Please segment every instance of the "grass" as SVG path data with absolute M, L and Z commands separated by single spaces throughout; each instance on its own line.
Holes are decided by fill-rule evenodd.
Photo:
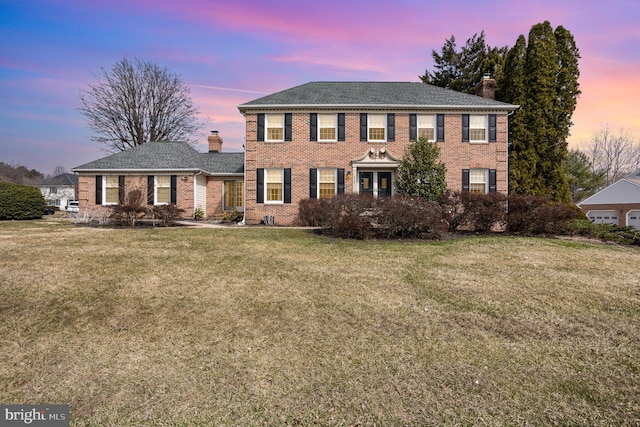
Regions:
M 71 405 L 71 426 L 269 426 L 273 425 L 406 426 L 467 425 L 640 425 L 640 251 L 635 248 L 584 242 L 499 236 L 464 238 L 441 242 L 361 242 L 319 237 L 302 230 L 256 228 L 234 229 L 171 228 L 155 229 L 86 228 L 55 220 L 0 223 L 0 403 L 58 403 Z

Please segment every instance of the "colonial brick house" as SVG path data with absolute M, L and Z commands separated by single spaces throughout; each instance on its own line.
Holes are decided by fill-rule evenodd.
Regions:
M 223 141 L 215 130 L 208 138 L 209 148 L 208 153 L 200 153 L 186 143 L 176 142 L 160 142 L 144 144 L 71 169 L 78 175 L 80 211 L 93 210 L 109 205 L 122 204 L 131 190 L 138 189 L 144 194 L 148 205 L 174 204 L 184 210 L 184 217 L 193 218 L 196 210 L 200 209 L 207 218 L 220 218 L 225 211 L 244 211 L 244 160 L 243 153 L 222 153 Z
M 246 119 L 246 201 L 245 212 L 247 224 L 269 220 L 281 225 L 291 224 L 295 220 L 300 199 L 330 197 L 342 193 L 366 193 L 378 198 L 395 194 L 396 171 L 407 146 L 419 137 L 426 137 L 440 146 L 440 160 L 446 165 L 446 181 L 449 189 L 486 193 L 495 191 L 508 193 L 508 116 L 519 107 L 494 100 L 495 81 L 485 76 L 476 89 L 479 97 L 421 83 L 395 82 L 311 82 L 263 97 L 237 106 Z

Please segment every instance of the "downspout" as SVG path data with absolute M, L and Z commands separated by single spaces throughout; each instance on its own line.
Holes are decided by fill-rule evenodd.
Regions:
M 246 193 L 246 172 L 247 174 L 246 167 L 246 136 L 245 139 L 245 144 L 243 144 L 243 184 L 243 215 L 242 220 L 238 224 L 244 226 L 245 224 L 247 206 Z

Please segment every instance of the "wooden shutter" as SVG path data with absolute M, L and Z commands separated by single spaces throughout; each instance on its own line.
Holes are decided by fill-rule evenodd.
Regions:
M 170 203 L 174 205 L 177 204 L 177 176 L 175 175 L 171 175 L 170 178 Z
M 338 168 L 337 171 L 337 194 L 343 194 L 345 189 L 345 169 L 343 168 Z
M 368 140 L 367 133 L 367 113 L 361 113 L 360 116 L 360 141 L 366 142 Z
M 119 187 L 118 191 L 119 195 L 119 204 L 124 204 L 125 200 L 125 176 L 121 175 L 118 177 Z
M 259 113 L 261 114 L 257 114 L 257 141 L 264 141 L 265 139 L 265 114 L 263 113 Z
M 494 169 L 490 169 L 489 172 L 489 193 L 498 191 L 497 190 L 497 171 Z
M 497 138 L 497 118 L 496 114 L 489 114 L 488 118 L 489 120 L 489 142 L 496 142 Z
M 285 168 L 284 171 L 284 203 L 291 203 L 291 168 Z
M 395 114 L 391 113 L 387 115 L 387 141 L 391 142 L 395 141 Z
M 310 183 L 309 188 L 309 198 L 314 199 L 318 198 L 317 197 L 317 169 L 312 167 L 309 171 L 309 179 Z
M 154 176 L 150 175 L 148 176 L 147 177 L 147 204 L 149 205 L 153 205 L 154 203 Z
M 469 191 L 470 186 L 469 183 L 469 169 L 463 169 L 462 172 L 462 191 Z
M 285 113 L 284 116 L 284 140 L 287 141 L 292 141 L 292 113 Z
M 256 203 L 264 203 L 264 169 L 262 168 L 258 168 L 257 170 L 256 183 Z
M 345 127 L 345 113 L 338 113 L 337 117 L 338 121 L 338 141 L 345 141 L 346 136 Z
M 409 125 L 410 141 L 416 141 L 417 139 L 417 114 L 410 114 L 409 117 Z
M 445 140 L 444 125 L 444 114 L 437 114 L 436 117 L 436 141 L 438 142 L 442 142 Z
M 98 175 L 95 178 L 95 204 L 98 205 L 102 205 L 103 201 L 102 202 L 103 183 L 102 176 Z
M 462 142 L 469 142 L 469 114 L 462 114 Z
M 310 113 L 310 141 L 317 141 L 318 130 L 317 125 L 318 114 L 316 113 Z

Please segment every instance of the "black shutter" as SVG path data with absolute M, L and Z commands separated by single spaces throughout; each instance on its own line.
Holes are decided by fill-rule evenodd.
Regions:
M 103 187 L 102 176 L 98 175 L 95 178 L 95 204 L 98 205 L 102 205 L 102 195 Z
M 409 117 L 409 125 L 410 137 L 410 141 L 416 141 L 417 139 L 417 114 L 410 114 Z
M 292 113 L 285 113 L 284 116 L 284 140 L 287 141 L 292 141 Z
M 265 139 L 265 114 L 261 113 L 257 115 L 257 141 L 264 141 Z
M 121 175 L 118 177 L 119 185 L 119 204 L 121 204 L 121 205 L 125 203 L 125 176 Z
M 462 172 L 462 191 L 469 191 L 470 186 L 469 185 L 469 169 L 463 169 Z
M 264 203 L 264 169 L 262 168 L 258 168 L 257 170 L 256 183 L 256 203 Z
M 360 141 L 364 141 L 365 142 L 368 140 L 367 135 L 367 113 L 361 113 L 360 116 Z
M 316 113 L 310 113 L 310 141 L 317 141 L 317 133 L 318 135 L 317 122 L 318 114 Z
M 345 189 L 345 172 L 344 168 L 338 168 L 337 171 L 337 194 L 343 194 Z
M 490 169 L 489 172 L 489 190 L 487 190 L 491 193 L 497 191 L 497 171 L 494 169 Z
M 395 141 L 395 114 L 391 113 L 387 115 L 387 141 L 391 142 Z
M 338 141 L 345 141 L 346 137 L 345 132 L 345 113 L 338 113 L 338 118 L 337 116 L 338 122 Z
M 469 114 L 462 114 L 462 142 L 469 142 Z
M 291 168 L 285 168 L 284 171 L 284 203 L 291 203 Z
M 170 186 L 171 184 L 170 191 L 170 203 L 174 205 L 177 204 L 177 176 L 175 175 L 171 175 L 170 178 Z
M 309 179 L 310 183 L 309 188 L 309 198 L 314 199 L 318 198 L 317 197 L 317 169 L 312 167 L 309 171 Z
M 149 205 L 153 205 L 154 203 L 154 176 L 149 175 L 148 177 L 147 175 L 147 204 Z
M 488 119 L 489 117 L 489 142 L 496 142 L 497 138 L 497 118 L 496 114 L 489 114 Z
M 437 114 L 436 117 L 436 141 L 438 142 L 442 142 L 445 140 L 444 125 L 444 114 Z

